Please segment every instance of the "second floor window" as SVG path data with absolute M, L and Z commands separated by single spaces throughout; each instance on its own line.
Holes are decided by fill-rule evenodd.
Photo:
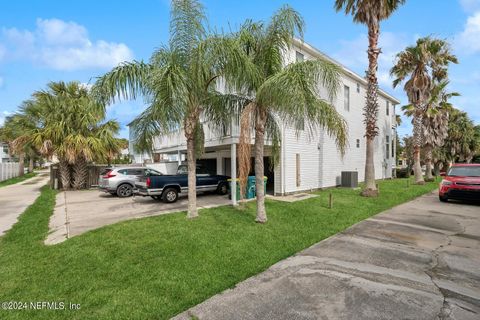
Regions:
M 3 153 L 8 154 L 9 152 L 9 150 L 7 145 L 4 145 L 3 148 Z
M 360 139 L 356 139 L 356 147 L 359 148 L 360 148 Z
M 390 157 L 390 137 L 388 136 L 386 136 L 386 158 L 389 159 Z
M 348 86 L 344 86 L 344 109 L 347 111 L 351 110 L 350 109 L 350 88 Z
M 388 116 L 390 112 L 389 113 L 390 105 L 389 101 L 386 101 L 386 115 Z
M 301 53 L 297 51 L 296 52 L 296 62 L 303 62 L 304 60 L 304 55 Z

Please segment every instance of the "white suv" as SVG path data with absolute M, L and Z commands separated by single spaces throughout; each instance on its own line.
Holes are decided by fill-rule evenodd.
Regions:
M 117 168 L 106 168 L 100 173 L 98 187 L 102 191 L 107 192 L 120 197 L 127 197 L 132 196 L 135 187 L 135 183 L 139 177 L 157 175 L 163 175 L 162 173 L 153 169 L 146 167 L 119 167 Z

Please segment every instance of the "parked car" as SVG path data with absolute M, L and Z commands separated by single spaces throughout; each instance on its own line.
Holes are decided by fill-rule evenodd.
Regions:
M 159 176 L 163 173 L 147 167 L 118 167 L 116 168 L 107 168 L 100 173 L 99 180 L 98 188 L 102 191 L 110 193 L 113 195 L 117 195 L 120 197 L 127 197 L 132 196 L 136 181 L 141 177 L 150 176 Z
M 180 165 L 177 170 L 177 174 L 173 175 L 155 175 L 140 177 L 138 181 L 135 183 L 136 187 L 135 193 L 142 196 L 150 196 L 155 199 L 170 203 L 176 202 L 178 199 L 178 194 L 188 190 L 188 170 L 186 165 Z M 218 175 L 210 173 L 202 166 L 197 166 L 196 171 L 196 186 L 197 192 L 215 191 L 219 194 L 224 195 L 228 193 L 229 185 L 227 180 L 231 177 L 222 175 Z
M 475 200 L 480 201 L 480 164 L 455 164 L 451 167 L 450 167 L 447 173 L 440 173 L 443 178 L 440 184 L 439 193 L 439 197 L 440 201 L 445 202 L 450 199 L 465 200 Z

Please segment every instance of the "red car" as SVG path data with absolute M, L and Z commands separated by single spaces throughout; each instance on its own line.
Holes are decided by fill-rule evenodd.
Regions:
M 444 176 L 439 189 L 439 197 L 440 201 L 445 202 L 450 199 L 463 200 L 475 200 L 480 201 L 480 164 L 454 164 L 449 169 L 447 173 L 440 174 Z

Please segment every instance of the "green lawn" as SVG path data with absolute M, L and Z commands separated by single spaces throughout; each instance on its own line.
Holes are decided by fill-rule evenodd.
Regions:
M 54 205 L 55 191 L 44 188 L 40 197 L 21 217 L 19 221 L 0 241 L 0 301 L 51 301 L 80 304 L 80 311 L 50 311 L 44 310 L 0 311 L 0 319 L 166 319 L 251 276 L 263 271 L 273 264 L 319 241 L 377 213 L 437 188 L 437 183 L 430 183 L 424 186 L 408 186 L 405 179 L 380 182 L 381 197 L 374 199 L 360 198 L 358 190 L 332 189 L 318 193 L 319 197 L 291 204 L 273 201 L 266 202 L 270 221 L 265 226 L 254 223 L 254 203 L 249 203 L 248 209 L 240 210 L 230 207 L 202 210 L 200 218 L 188 221 L 183 213 L 160 216 L 120 223 L 90 232 L 54 246 L 42 245 L 48 231 L 48 221 Z M 329 191 L 334 194 L 334 209 L 327 209 Z
M 25 174 L 24 175 L 6 180 L 0 182 L 0 187 L 2 187 L 22 182 L 27 179 L 31 178 L 37 175 L 37 173 L 33 172 Z

